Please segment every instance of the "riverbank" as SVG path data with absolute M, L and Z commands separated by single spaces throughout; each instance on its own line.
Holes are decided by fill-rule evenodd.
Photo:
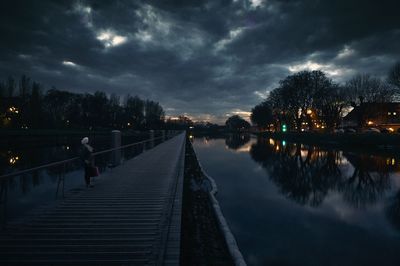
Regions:
M 210 181 L 205 177 L 200 168 L 191 144 L 187 139 L 185 158 L 185 170 L 183 194 L 183 200 L 181 238 L 181 265 L 234 265 L 226 244 L 224 236 L 219 229 L 217 219 L 214 212 L 212 204 L 209 197 L 209 191 L 212 189 Z
M 257 134 L 259 136 L 292 142 L 299 142 L 307 144 L 320 145 L 330 145 L 342 148 L 343 147 L 361 149 L 386 149 L 391 150 L 400 148 L 400 134 L 369 133 L 336 133 L 338 134 L 330 133 L 304 132 L 264 132 Z

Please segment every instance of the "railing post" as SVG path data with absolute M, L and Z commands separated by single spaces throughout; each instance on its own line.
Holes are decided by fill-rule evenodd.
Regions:
M 153 148 L 154 146 L 154 130 L 150 130 L 150 148 Z
M 117 148 L 121 147 L 121 132 L 118 130 L 113 130 L 111 133 L 111 148 L 112 148 L 117 150 L 112 151 L 111 163 L 112 167 L 114 167 L 120 164 L 121 160 L 121 149 L 116 149 Z
M 8 188 L 8 184 L 7 180 L 2 180 L 0 183 L 0 202 L 1 220 L 1 226 L 0 228 L 3 229 L 6 227 L 7 223 L 7 202 L 8 194 L 7 196 Z
M 166 139 L 166 130 L 162 130 L 161 133 L 162 131 L 162 141 L 163 143 Z

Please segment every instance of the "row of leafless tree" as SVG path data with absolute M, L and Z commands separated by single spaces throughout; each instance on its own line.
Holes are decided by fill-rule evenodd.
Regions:
M 149 100 L 143 100 L 137 96 L 132 96 L 128 95 L 122 100 L 119 95 L 114 94 L 108 95 L 104 92 L 98 91 L 93 94 L 85 93 L 85 94 L 59 90 L 55 88 L 45 91 L 42 86 L 38 83 L 23 75 L 17 82 L 12 76 L 0 82 L 0 127 L 17 128 L 132 128 L 136 129 L 155 128 L 163 127 L 165 114 L 161 105 L 157 102 Z

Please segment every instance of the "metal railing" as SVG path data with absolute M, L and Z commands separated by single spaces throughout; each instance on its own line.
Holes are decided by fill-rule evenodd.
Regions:
M 1 217 L 0 222 L 4 227 L 6 223 L 8 198 L 10 194 L 8 190 L 9 183 L 15 178 L 19 176 L 24 177 L 31 175 L 37 174 L 41 171 L 46 170 L 52 170 L 57 178 L 57 185 L 55 199 L 59 198 L 60 194 L 63 199 L 65 196 L 65 184 L 66 174 L 72 171 L 77 170 L 83 171 L 82 160 L 79 156 L 60 161 L 54 162 L 23 170 L 3 175 L 0 176 L 0 215 Z M 165 141 L 172 138 L 181 132 L 172 131 L 165 135 L 147 139 L 142 141 L 132 143 L 113 148 L 108 149 L 93 153 L 94 159 L 95 157 L 96 166 L 99 166 L 100 172 L 104 172 L 107 168 L 110 169 L 142 153 L 147 150 L 152 148 Z M 111 155 L 115 153 L 120 153 L 120 160 L 115 164 L 110 164 L 111 158 L 100 158 L 106 155 Z M 134 148 L 134 152 L 128 152 L 129 148 Z M 82 185 L 84 184 L 82 175 Z M 140 149 L 135 148 L 140 146 Z
M 166 203 L 165 211 L 163 217 L 164 217 L 162 222 L 160 225 L 159 229 L 161 233 L 160 242 L 160 254 L 158 254 L 156 265 L 164 265 L 165 256 L 167 251 L 168 240 L 170 236 L 171 225 L 173 217 L 177 194 L 179 182 L 181 177 L 183 179 L 184 172 L 185 151 L 186 139 L 186 131 L 180 151 L 180 154 L 177 162 L 175 166 L 175 172 L 174 179 L 170 186 L 169 191 L 170 196 Z M 183 180 L 182 181 L 183 186 Z M 183 195 L 180 196 L 183 197 Z

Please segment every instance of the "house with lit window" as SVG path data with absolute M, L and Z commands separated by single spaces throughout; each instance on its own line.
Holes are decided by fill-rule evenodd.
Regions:
M 389 103 L 364 103 L 356 107 L 343 118 L 343 127 L 364 128 L 371 127 L 381 129 L 386 129 L 391 132 L 396 131 L 400 128 L 400 103 L 391 102 Z

